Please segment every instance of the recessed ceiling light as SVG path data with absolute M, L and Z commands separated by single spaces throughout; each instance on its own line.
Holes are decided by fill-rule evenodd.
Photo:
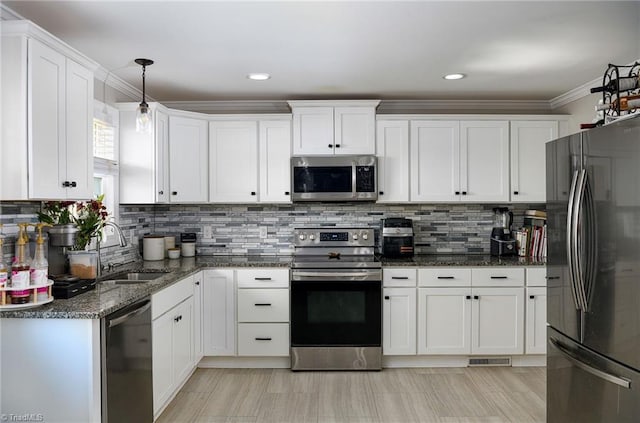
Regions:
M 442 77 L 445 79 L 448 80 L 455 80 L 462 79 L 466 77 L 466 75 L 461 73 L 454 73 L 452 74 L 448 74 Z
M 247 78 L 253 80 L 257 80 L 261 81 L 263 80 L 267 80 L 271 78 L 270 74 L 266 73 L 252 73 L 247 75 Z

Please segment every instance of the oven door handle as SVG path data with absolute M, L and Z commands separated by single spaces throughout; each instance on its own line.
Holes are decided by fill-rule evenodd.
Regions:
M 325 277 L 338 278 L 361 277 L 373 276 L 377 276 L 377 272 L 345 272 L 341 273 L 335 272 L 295 272 L 292 277 L 320 277 L 327 278 Z

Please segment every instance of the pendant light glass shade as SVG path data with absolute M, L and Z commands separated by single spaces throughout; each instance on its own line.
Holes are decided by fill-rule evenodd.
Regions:
M 139 105 L 136 111 L 136 131 L 144 133 L 150 132 L 152 127 L 152 111 L 146 102 L 145 83 L 145 78 L 146 66 L 150 66 L 154 63 L 153 60 L 140 58 L 135 60 L 136 63 L 142 66 L 142 101 Z

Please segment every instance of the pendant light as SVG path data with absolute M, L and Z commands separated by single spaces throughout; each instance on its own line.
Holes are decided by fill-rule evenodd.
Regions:
M 139 58 L 134 60 L 136 61 L 134 62 L 142 66 L 142 101 L 139 105 L 136 111 L 136 132 L 148 132 L 151 130 L 152 120 L 151 110 L 146 102 L 145 91 L 145 75 L 146 67 L 151 65 L 155 62 L 149 59 Z

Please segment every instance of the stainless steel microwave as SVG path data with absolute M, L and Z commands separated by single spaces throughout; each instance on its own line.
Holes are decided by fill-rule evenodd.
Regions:
M 355 156 L 295 156 L 291 158 L 292 196 L 292 201 L 375 201 L 377 197 L 377 160 L 375 156 L 369 155 Z

